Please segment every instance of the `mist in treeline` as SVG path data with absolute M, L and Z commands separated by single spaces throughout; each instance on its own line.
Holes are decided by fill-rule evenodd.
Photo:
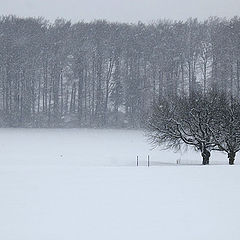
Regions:
M 20 18 L 13 16 L 1 16 L 0 21 L 0 126 L 5 127 L 103 127 L 136 128 L 142 127 L 152 104 L 162 97 L 190 96 L 195 92 L 206 92 L 210 89 L 218 89 L 239 98 L 240 92 L 240 18 L 236 17 L 231 19 L 211 18 L 201 22 L 196 19 L 190 19 L 186 21 L 173 21 L 163 20 L 150 24 L 134 24 L 112 23 L 102 20 L 90 22 L 81 22 L 74 24 L 63 19 L 57 19 L 53 24 L 42 18 Z

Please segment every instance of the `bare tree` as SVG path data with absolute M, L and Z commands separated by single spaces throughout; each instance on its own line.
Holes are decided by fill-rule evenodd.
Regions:
M 240 105 L 239 100 L 228 95 L 224 93 L 218 93 L 218 98 L 214 103 L 217 107 L 214 123 L 210 128 L 211 133 L 214 138 L 215 143 L 216 142 L 217 146 L 216 150 L 223 151 L 228 154 L 229 164 L 233 165 L 235 160 L 236 154 L 240 149 Z
M 153 112 L 148 124 L 148 128 L 149 136 L 153 143 L 164 146 L 167 148 L 173 148 L 180 149 L 184 145 L 188 145 L 201 152 L 203 165 L 209 164 L 210 152 L 217 146 L 208 127 L 214 124 L 214 112 L 210 104 L 214 102 L 214 99 L 211 103 L 204 98 L 202 94 L 198 94 L 193 97 L 195 98 L 187 97 L 177 97 L 173 99 L 162 99 L 159 103 L 154 105 Z

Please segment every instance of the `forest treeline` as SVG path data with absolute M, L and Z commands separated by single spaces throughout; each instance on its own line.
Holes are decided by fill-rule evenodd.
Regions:
M 186 21 L 173 21 L 163 20 L 150 24 L 144 24 L 140 22 L 136 24 L 112 23 L 101 20 L 88 23 L 84 22 L 72 23 L 63 19 L 57 19 L 53 24 L 42 18 L 20 18 L 13 16 L 1 16 L 0 21 L 0 126 L 5 127 L 122 127 L 137 128 L 143 125 L 151 105 L 163 97 L 190 96 L 197 92 L 205 93 L 210 89 L 217 89 L 236 97 L 240 96 L 240 18 L 236 17 L 231 19 L 211 18 L 205 21 L 190 19 Z

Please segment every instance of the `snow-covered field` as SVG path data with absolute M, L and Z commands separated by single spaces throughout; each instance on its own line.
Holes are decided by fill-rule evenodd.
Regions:
M 240 216 L 240 194 L 239 190 L 240 178 L 240 166 L 228 166 L 226 156 L 222 154 L 214 154 L 211 162 L 226 165 L 201 166 L 197 164 L 201 161 L 199 153 L 177 154 L 168 151 L 150 150 L 150 146 L 140 131 L 107 130 L 80 130 L 74 129 L 62 130 L 0 129 L 0 239 L 7 240 L 104 240 L 152 240 L 156 239 L 173 240 L 177 239 L 184 240 L 240 240 L 240 234 L 239 222 Z M 135 167 L 135 160 L 137 154 L 142 167 Z M 150 155 L 151 167 L 146 167 L 147 155 Z M 181 159 L 181 165 L 175 165 L 177 159 Z
M 200 153 L 192 151 L 191 152 L 175 153 L 172 151 L 161 151 L 157 149 L 152 150 L 152 146 L 149 143 L 143 132 L 131 130 L 113 130 L 79 129 L 0 129 L 0 166 L 61 166 L 115 166 L 136 166 L 136 157 L 138 154 L 140 165 L 146 165 L 148 154 L 150 157 L 150 165 L 157 165 L 167 164 L 171 165 L 176 164 L 178 159 L 183 164 L 201 164 L 201 158 Z M 212 153 L 211 163 L 216 164 L 228 164 L 226 155 L 221 153 Z

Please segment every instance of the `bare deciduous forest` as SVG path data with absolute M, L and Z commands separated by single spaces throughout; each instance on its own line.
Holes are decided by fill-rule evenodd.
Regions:
M 150 109 L 151 104 L 163 97 L 190 96 L 195 92 L 204 92 L 217 89 L 239 98 L 240 92 L 240 20 L 237 16 L 229 20 L 218 18 L 210 18 L 205 21 L 190 19 L 186 21 L 170 21 L 164 20 L 151 24 L 133 24 L 113 23 L 105 21 L 81 22 L 73 24 L 69 21 L 57 19 L 53 24 L 42 18 L 20 18 L 13 16 L 1 16 L 0 21 L 0 126 L 5 127 L 104 127 L 137 128 L 142 127 L 144 120 Z

